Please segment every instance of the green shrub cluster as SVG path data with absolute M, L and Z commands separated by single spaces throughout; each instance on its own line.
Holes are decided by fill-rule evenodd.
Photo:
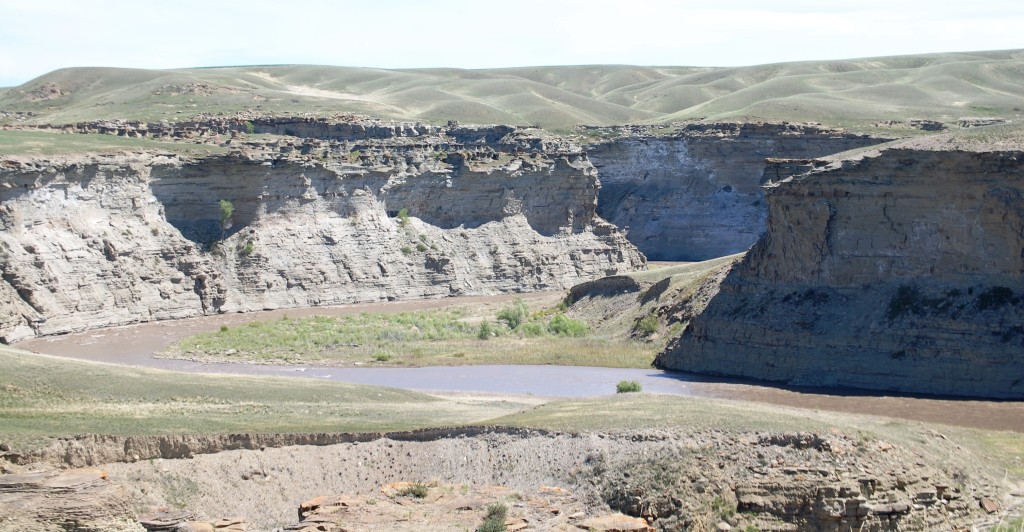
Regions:
M 407 208 L 403 208 L 398 212 L 397 216 L 400 226 L 405 227 L 409 224 L 409 212 Z
M 551 333 L 559 336 L 580 337 L 585 336 L 589 329 L 587 325 L 580 321 L 570 318 L 564 314 L 558 314 L 551 319 L 548 325 L 548 329 Z
M 649 314 L 638 321 L 635 330 L 645 336 L 649 336 L 657 332 L 659 324 L 656 316 L 652 314 Z
M 633 380 L 625 380 L 619 382 L 616 387 L 616 393 L 630 393 L 641 392 L 642 388 L 640 382 Z
M 498 312 L 497 317 L 498 321 L 503 321 L 508 325 L 510 329 L 515 330 L 526 321 L 529 314 L 529 310 L 526 304 L 520 299 L 516 299 L 511 306 L 503 308 Z

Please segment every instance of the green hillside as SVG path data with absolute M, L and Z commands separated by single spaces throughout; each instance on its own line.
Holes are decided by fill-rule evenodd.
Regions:
M 788 63 L 731 68 L 647 67 L 618 65 L 537 67 L 481 70 L 439 69 L 395 70 L 325 66 L 250 66 L 170 70 L 75 68 L 58 70 L 16 87 L 0 90 L 0 112 L 33 112 L 30 122 L 67 123 L 95 119 L 183 120 L 201 113 L 228 113 L 254 108 L 263 112 L 329 114 L 348 113 L 440 123 L 453 119 L 471 123 L 537 124 L 552 129 L 567 129 L 576 124 L 601 125 L 662 122 L 698 119 L 725 120 L 749 119 L 817 121 L 830 125 L 854 126 L 875 121 L 917 118 L 951 121 L 964 117 L 1019 118 L 1024 104 L 1024 50 L 1013 50 Z

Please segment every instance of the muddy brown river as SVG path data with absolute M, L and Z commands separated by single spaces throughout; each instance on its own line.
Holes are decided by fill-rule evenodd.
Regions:
M 340 315 L 367 312 L 401 312 L 467 304 L 499 304 L 520 296 L 527 299 L 532 295 L 505 295 L 374 303 L 219 315 L 181 320 L 147 323 L 30 340 L 16 344 L 21 349 L 72 358 L 182 371 L 214 373 L 287 376 L 386 386 L 431 392 L 459 392 L 528 395 L 547 397 L 588 397 L 613 393 L 617 382 L 624 380 L 638 380 L 647 392 L 741 400 L 810 409 L 876 415 L 970 427 L 1024 432 L 1024 401 L 997 401 L 886 394 L 878 392 L 781 387 L 763 383 L 715 378 L 651 369 L 627 369 L 561 366 L 502 366 L 498 365 L 404 368 L 349 368 L 306 366 L 274 366 L 247 364 L 213 364 L 153 358 L 153 354 L 189 335 L 253 321 L 315 315 Z

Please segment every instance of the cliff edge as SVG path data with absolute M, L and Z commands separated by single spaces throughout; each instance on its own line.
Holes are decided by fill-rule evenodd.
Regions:
M 768 229 L 742 261 L 732 269 L 705 310 L 659 356 L 655 363 L 665 368 L 804 385 L 1018 399 L 1024 397 L 1024 155 L 1021 141 L 979 142 L 941 136 L 900 143 L 881 151 L 871 150 L 843 160 L 780 162 L 779 176 L 802 164 L 804 173 L 767 185 Z
M 327 139 L 238 135 L 222 143 L 229 150 L 198 157 L 161 151 L 6 158 L 0 160 L 0 340 L 9 342 L 35 335 L 57 334 L 90 328 L 224 312 L 339 304 L 380 300 L 562 289 L 596 277 L 643 268 L 646 260 L 616 228 L 595 215 L 599 184 L 594 168 L 579 148 L 534 138 L 514 128 L 407 128 L 402 135 L 340 135 Z

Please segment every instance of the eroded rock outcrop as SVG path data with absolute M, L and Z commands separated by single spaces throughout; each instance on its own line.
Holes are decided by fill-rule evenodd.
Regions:
M 229 140 L 227 153 L 196 158 L 170 153 L 146 153 L 5 159 L 0 167 L 0 338 L 8 342 L 34 335 L 55 334 L 88 328 L 214 313 L 381 300 L 563 288 L 604 275 L 643 268 L 645 260 L 622 234 L 595 214 L 599 186 L 594 168 L 578 148 L 553 142 L 539 145 L 553 151 L 523 150 L 539 142 L 534 136 L 454 126 L 453 133 L 366 141 L 303 139 L 260 141 Z M 234 206 L 230 216 L 222 218 L 221 199 Z
M 768 187 L 768 231 L 726 278 L 710 304 L 657 359 L 662 367 L 712 374 L 738 376 L 796 384 L 1007 398 L 1024 398 L 1024 152 L 981 147 L 955 148 L 922 141 L 844 161 L 822 161 L 807 165 L 810 171 Z
M 603 217 L 626 231 L 631 241 L 652 260 L 704 260 L 746 251 L 764 231 L 767 211 L 761 186 L 767 158 L 813 158 L 880 143 L 887 139 L 849 133 L 810 125 L 763 123 L 740 124 L 691 124 L 669 135 L 653 135 L 637 129 L 618 139 L 588 147 L 589 156 L 599 170 L 602 183 L 598 212 Z

